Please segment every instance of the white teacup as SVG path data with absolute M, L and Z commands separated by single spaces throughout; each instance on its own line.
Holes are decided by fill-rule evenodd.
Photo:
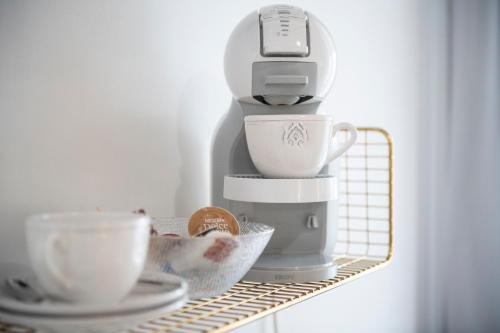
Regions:
M 129 213 L 112 213 L 96 212 L 94 213 L 61 213 L 36 215 L 29 218 L 26 223 L 26 232 L 29 255 L 33 269 L 42 287 L 48 295 L 74 303 L 99 304 L 112 304 L 118 302 L 128 294 L 136 283 L 144 267 L 148 248 L 150 229 L 150 217 Z
M 355 127 L 348 123 L 333 124 L 333 117 L 326 115 L 288 115 L 254 115 L 245 117 L 245 128 L 247 142 L 251 158 L 255 166 L 263 176 L 271 178 L 306 178 L 315 177 L 323 167 L 344 153 L 356 141 L 357 131 Z M 333 138 L 339 130 L 349 130 L 349 138 L 337 148 L 334 144 Z

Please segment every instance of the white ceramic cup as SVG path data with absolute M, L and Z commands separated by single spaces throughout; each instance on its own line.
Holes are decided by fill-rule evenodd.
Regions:
M 347 149 L 353 145 L 357 137 L 357 129 L 349 123 L 343 123 L 333 124 L 333 116 L 323 115 L 254 115 L 244 117 L 246 137 L 250 155 L 255 166 L 262 175 L 269 178 L 306 178 L 315 177 L 323 167 L 344 153 Z M 339 146 L 335 146 L 333 138 L 341 130 L 348 130 L 349 138 Z
M 150 217 L 129 213 L 112 213 L 96 212 L 94 213 L 62 213 L 35 215 L 26 220 L 26 233 L 30 260 L 34 271 L 42 287 L 49 296 L 75 303 L 96 304 L 110 304 L 117 303 L 127 295 L 136 283 L 144 267 L 148 248 L 150 229 Z

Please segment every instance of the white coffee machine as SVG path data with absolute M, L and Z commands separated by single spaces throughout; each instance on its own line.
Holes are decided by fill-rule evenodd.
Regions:
M 250 158 L 244 131 L 244 117 L 248 115 L 299 114 L 315 114 L 323 98 L 327 95 L 334 81 L 336 58 L 333 42 L 329 32 L 312 14 L 294 6 L 282 5 L 272 5 L 251 13 L 238 24 L 230 36 L 225 53 L 225 76 L 234 98 L 229 110 L 219 125 L 213 142 L 212 171 L 213 204 L 228 209 L 239 219 L 259 222 L 274 226 L 275 232 L 265 251 L 244 279 L 265 282 L 297 282 L 316 281 L 331 278 L 336 275 L 336 266 L 332 258 L 336 241 L 337 221 L 337 179 L 335 175 L 335 163 L 323 168 L 318 177 L 302 179 L 271 179 L 260 176 Z

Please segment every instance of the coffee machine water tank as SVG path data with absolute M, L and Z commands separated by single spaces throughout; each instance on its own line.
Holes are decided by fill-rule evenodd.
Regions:
M 227 82 L 236 100 L 246 103 L 272 105 L 289 105 L 319 102 L 327 95 L 334 81 L 336 65 L 336 55 L 333 41 L 327 29 L 311 14 L 299 8 L 287 5 L 273 5 L 265 7 L 246 16 L 234 29 L 227 44 L 224 61 L 224 69 Z

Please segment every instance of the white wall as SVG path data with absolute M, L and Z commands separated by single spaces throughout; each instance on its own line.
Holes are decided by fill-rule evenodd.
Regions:
M 270 2 L 260 1 L 198 1 L 177 2 L 157 1 L 60 1 L 0 1 L 0 261 L 25 261 L 23 219 L 31 213 L 59 210 L 91 210 L 97 207 L 109 210 L 129 210 L 143 206 L 152 215 L 186 215 L 209 200 L 209 143 L 215 124 L 229 106 L 231 97 L 223 76 L 222 62 L 225 43 L 233 27 L 246 13 Z M 338 72 L 335 87 L 322 106 L 339 119 L 362 125 L 381 126 L 390 131 L 395 142 L 395 257 L 388 268 L 277 314 L 280 332 L 312 331 L 317 332 L 413 332 L 416 326 L 416 239 L 417 235 L 416 186 L 417 113 L 419 105 L 419 11 L 417 0 L 333 1 L 293 1 L 312 12 L 331 30 L 338 50 Z M 271 331 L 271 324 L 266 320 L 242 328 L 240 332 Z

